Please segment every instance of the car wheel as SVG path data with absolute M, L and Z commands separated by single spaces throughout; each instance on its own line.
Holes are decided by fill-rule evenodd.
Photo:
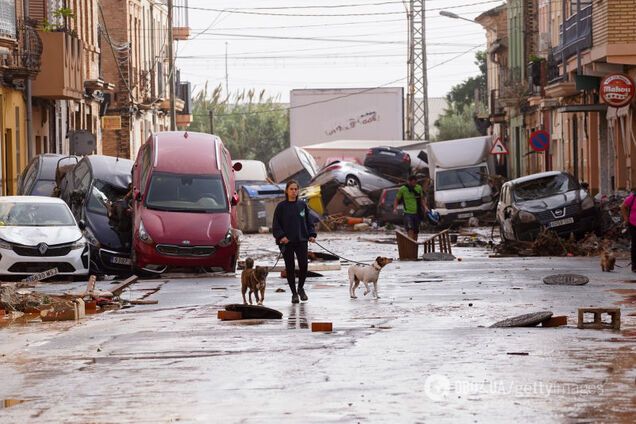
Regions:
M 348 187 L 349 186 L 360 188 L 360 182 L 358 178 L 352 175 L 350 175 L 346 177 L 345 183 Z

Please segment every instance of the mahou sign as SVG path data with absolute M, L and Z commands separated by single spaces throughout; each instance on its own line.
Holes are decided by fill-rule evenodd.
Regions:
M 634 83 L 629 76 L 621 74 L 612 74 L 607 76 L 601 81 L 600 88 L 600 93 L 602 98 L 609 106 L 616 107 L 622 107 L 628 105 L 632 100 L 636 91 Z

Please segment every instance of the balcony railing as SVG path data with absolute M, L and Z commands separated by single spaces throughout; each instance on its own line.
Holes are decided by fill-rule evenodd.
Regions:
M 574 55 L 579 51 L 592 47 L 592 6 L 591 4 L 572 15 L 566 20 L 564 25 L 561 25 L 559 37 L 560 37 L 559 45 L 553 51 L 556 63 L 561 63 Z
M 188 0 L 174 0 L 173 15 L 173 38 L 177 40 L 186 40 L 190 37 L 189 17 Z
M 12 79 L 28 78 L 33 80 L 39 72 L 41 67 L 42 45 L 42 41 L 38 34 L 35 21 L 28 19 L 17 21 L 17 38 L 13 52 L 6 63 L 4 74 Z

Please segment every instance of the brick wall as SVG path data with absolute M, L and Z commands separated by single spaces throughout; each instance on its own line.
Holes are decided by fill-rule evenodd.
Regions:
M 610 44 L 631 43 L 636 42 L 636 32 L 634 28 L 636 24 L 636 0 L 601 0 L 593 3 L 593 42 L 595 46 L 606 44 Z

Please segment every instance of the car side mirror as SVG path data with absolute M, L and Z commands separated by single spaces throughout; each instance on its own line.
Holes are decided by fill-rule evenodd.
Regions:
M 83 231 L 84 230 L 86 229 L 86 222 L 82 219 L 78 221 L 78 225 L 79 229 Z
M 232 197 L 231 200 L 231 206 L 235 206 L 238 205 L 239 201 L 239 197 L 237 193 L 235 192 Z

